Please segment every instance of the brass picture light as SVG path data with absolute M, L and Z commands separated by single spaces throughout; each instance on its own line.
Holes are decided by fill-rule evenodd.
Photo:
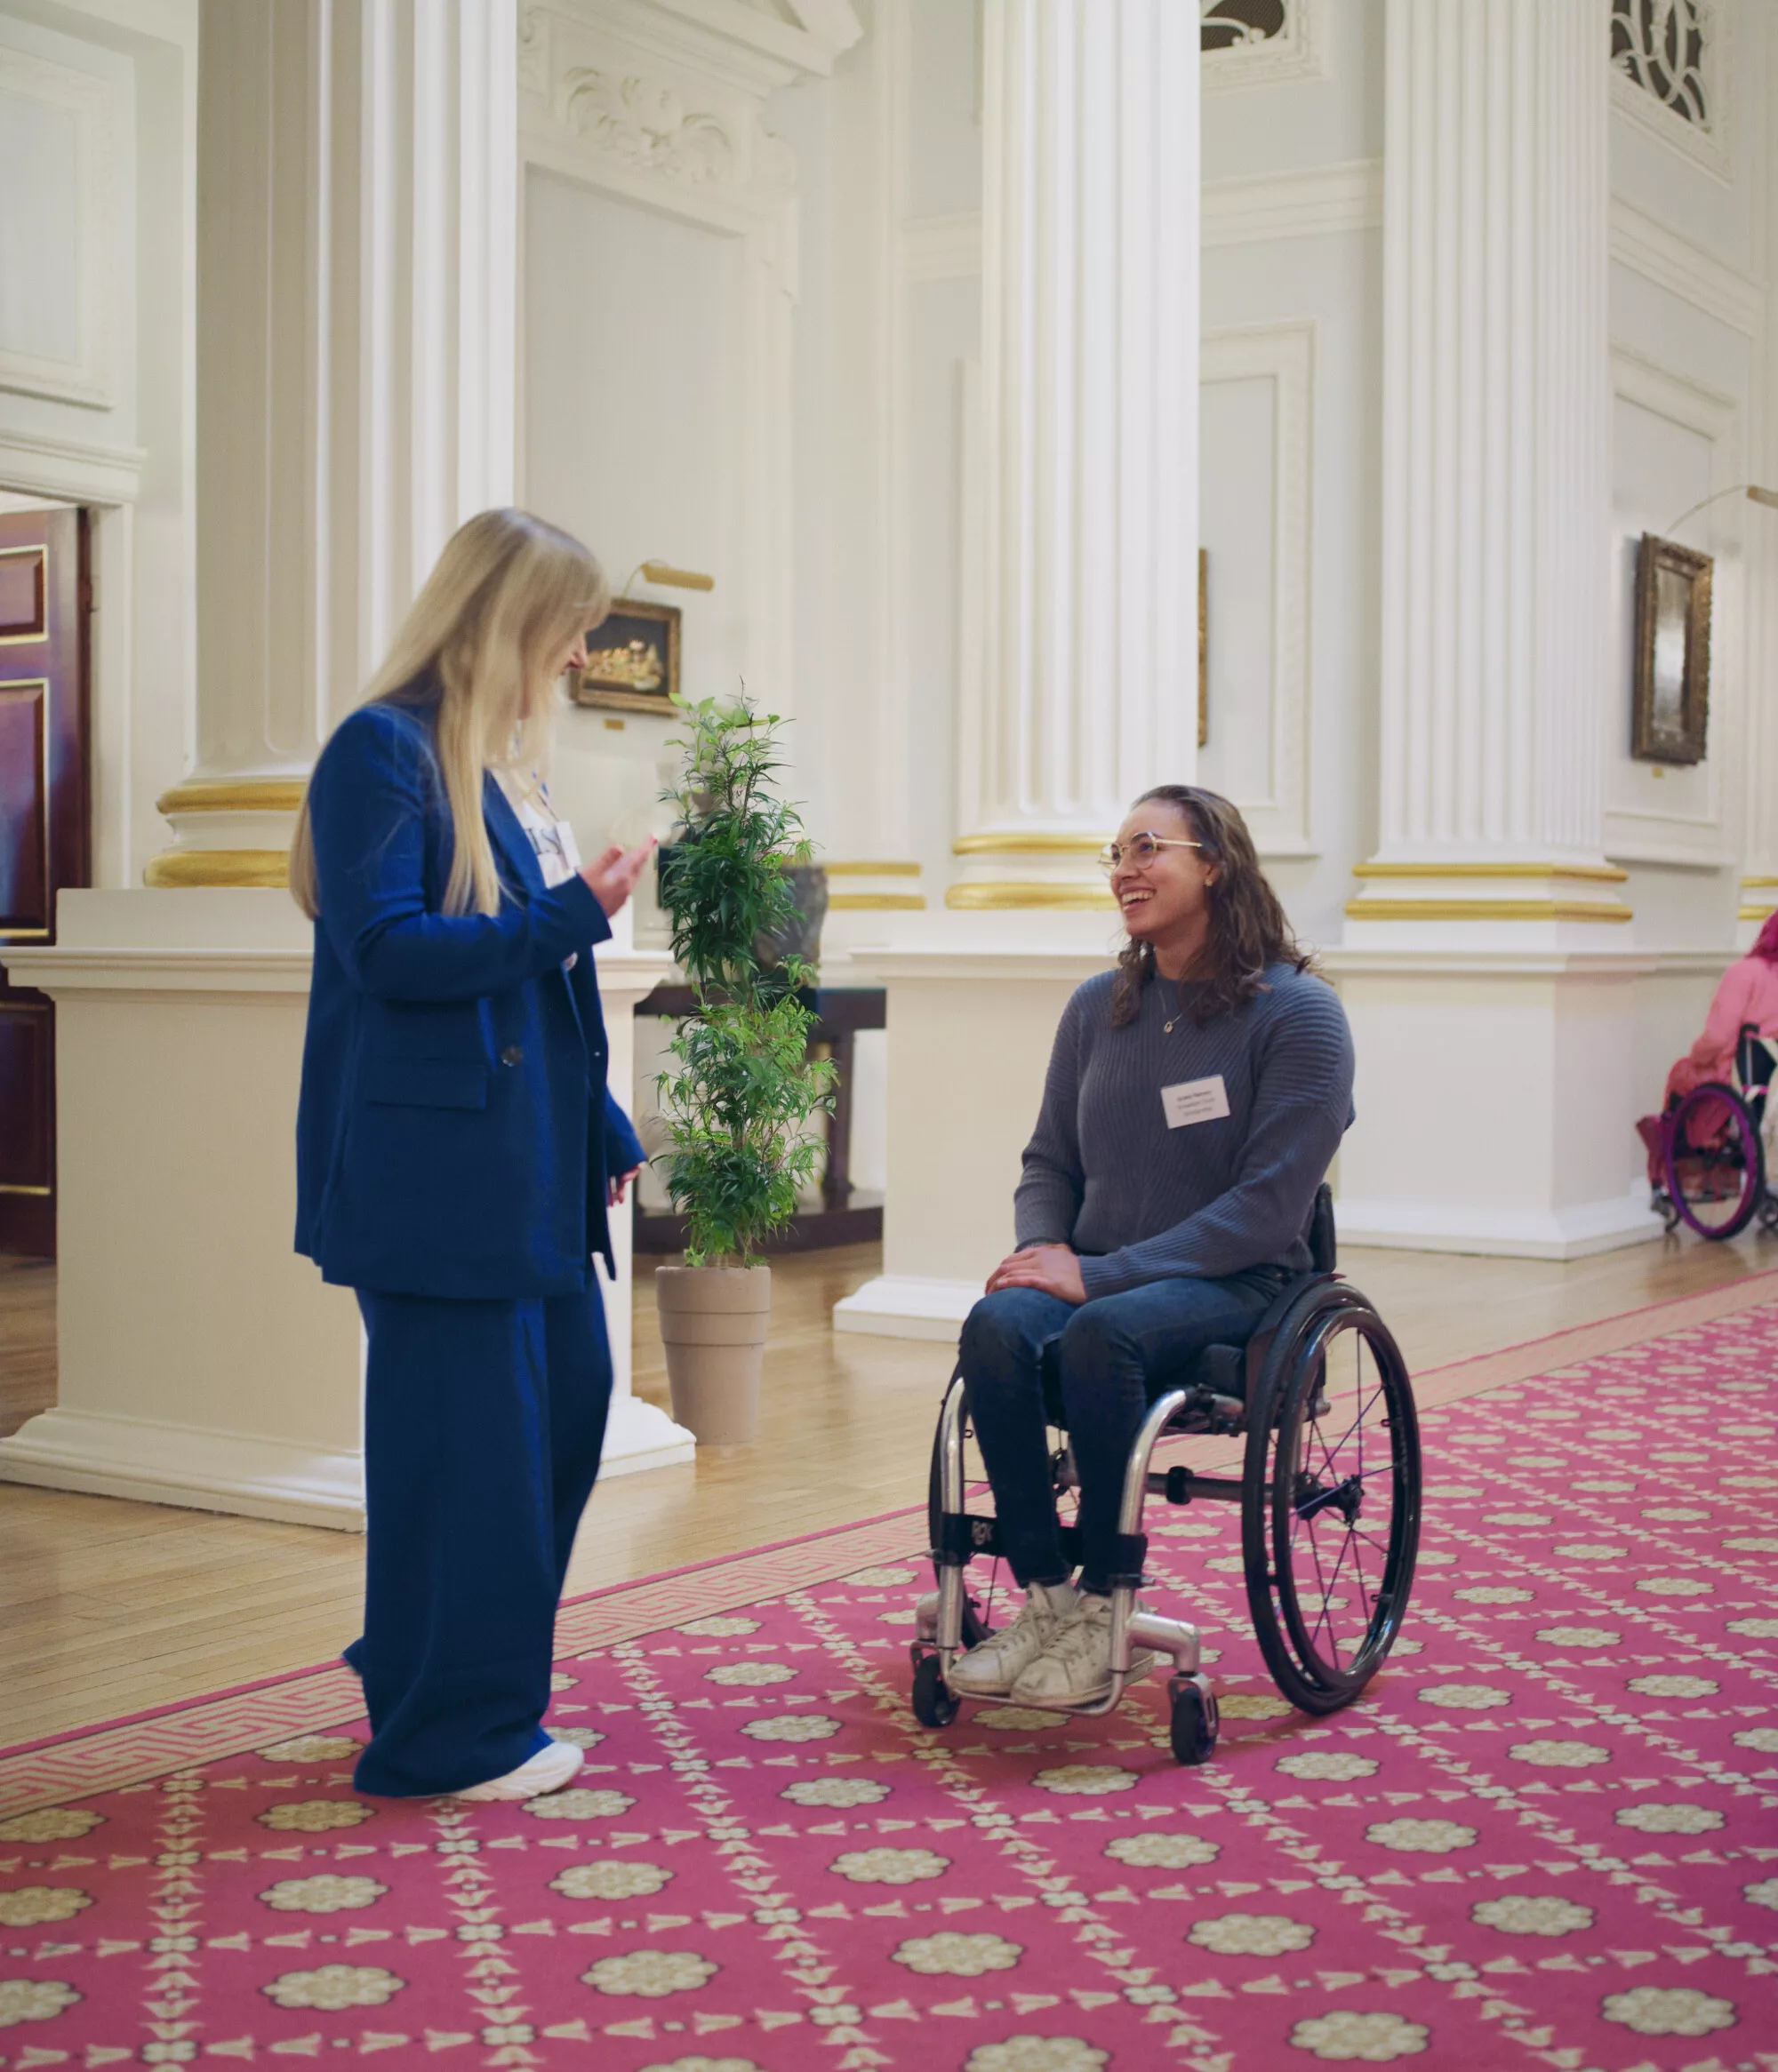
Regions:
M 705 592 L 714 590 L 715 577 L 703 572 L 682 569 L 663 561 L 649 559 L 641 563 L 631 573 L 620 594 L 626 597 L 638 575 L 653 584 Z
M 1748 500 L 1769 508 L 1778 509 L 1778 491 L 1755 484 L 1734 484 L 1714 492 L 1690 507 L 1662 529 L 1662 536 L 1670 537 L 1678 526 L 1709 505 L 1725 497 L 1744 493 Z

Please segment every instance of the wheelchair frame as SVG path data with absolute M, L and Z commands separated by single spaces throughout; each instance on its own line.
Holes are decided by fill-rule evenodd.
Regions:
M 1118 1572 L 1111 1579 L 1110 1685 L 1105 1696 L 1085 1706 L 1058 1706 L 1020 1698 L 1018 1706 L 1086 1717 L 1113 1710 L 1139 1671 L 1133 1657 L 1140 1648 L 1170 1659 L 1171 1746 L 1181 1763 L 1200 1764 L 1213 1753 L 1219 1724 L 1213 1688 L 1202 1668 L 1200 1636 L 1194 1624 L 1148 1612 L 1137 1603 L 1148 1544 L 1141 1520 L 1150 1496 L 1175 1506 L 1206 1500 L 1240 1506 L 1246 1590 L 1262 1652 L 1279 1690 L 1298 1708 L 1324 1715 L 1353 1701 L 1375 1673 L 1397 1637 L 1411 1590 L 1420 1520 L 1420 1449 L 1411 1380 L 1392 1336 L 1368 1301 L 1335 1275 L 1331 1196 L 1323 1185 L 1310 1231 L 1316 1268 L 1283 1289 L 1245 1347 L 1212 1347 L 1197 1356 L 1190 1372 L 1150 1405 L 1126 1465 L 1118 1519 Z M 987 1636 L 966 1586 L 970 1561 L 999 1552 L 994 1518 L 968 1513 L 965 1450 L 968 1384 L 959 1360 L 944 1393 L 934 1444 L 930 1508 L 931 1549 L 938 1587 L 918 1601 L 912 1706 L 922 1724 L 941 1729 L 955 1719 L 961 1700 L 949 1689 L 949 1671 L 958 1652 Z M 1345 1662 L 1317 1642 L 1341 1570 L 1322 1578 L 1320 1617 L 1309 1627 L 1293 1572 L 1302 1524 L 1336 1509 L 1344 1516 L 1350 1552 L 1370 1484 L 1383 1471 L 1365 1468 L 1364 1418 L 1377 1406 L 1388 1444 L 1390 1534 L 1382 1583 L 1365 1595 L 1360 1561 L 1353 1564 L 1367 1617 L 1364 1640 Z M 1363 1338 L 1376 1365 L 1377 1383 L 1333 1449 L 1318 1428 L 1335 1415 L 1327 1392 L 1329 1348 L 1349 1333 Z M 1246 1457 L 1239 1477 L 1204 1474 L 1181 1464 L 1156 1471 L 1152 1456 L 1164 1437 L 1206 1435 L 1245 1438 Z M 1317 1443 L 1326 1467 L 1356 1432 L 1357 1468 L 1325 1478 L 1311 1460 Z M 1059 1493 L 1078 1484 L 1066 1436 L 1052 1468 Z M 1075 1528 L 1062 1525 L 1063 1548 L 1072 1556 Z

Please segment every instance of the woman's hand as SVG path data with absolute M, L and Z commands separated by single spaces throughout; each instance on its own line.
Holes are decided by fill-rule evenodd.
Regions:
M 624 1202 L 629 1186 L 637 1179 L 640 1167 L 636 1167 L 621 1175 L 612 1175 L 608 1177 L 608 1205 L 613 1207 L 620 1205 Z
M 579 872 L 608 917 L 615 916 L 629 899 L 657 844 L 652 836 L 646 842 L 626 852 L 620 844 L 613 844 Z
M 1077 1257 L 1072 1248 L 1063 1244 L 1044 1244 L 1016 1252 L 1003 1261 L 989 1276 L 985 1288 L 988 1294 L 1009 1288 L 1033 1288 L 1077 1306 L 1087 1300 Z

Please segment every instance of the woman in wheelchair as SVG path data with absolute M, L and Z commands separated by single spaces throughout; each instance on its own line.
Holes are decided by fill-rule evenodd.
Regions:
M 947 1682 L 955 1694 L 1063 1707 L 1092 1705 L 1111 1689 L 1111 1602 L 1125 1471 L 1149 1406 L 1205 1347 L 1244 1344 L 1280 1290 L 1311 1264 L 1307 1235 L 1317 1186 L 1352 1116 L 1353 1052 L 1342 1008 L 1297 946 L 1236 807 L 1196 787 L 1159 786 L 1139 798 L 1101 858 L 1129 939 L 1116 970 L 1082 984 L 1065 1007 L 1014 1204 L 1018 1249 L 996 1268 L 962 1330 L 960 1366 L 996 1508 L 999 1546 L 1026 1597 L 1013 1623 L 951 1661 Z M 1072 1579 L 1059 1534 L 1045 1422 L 1065 1425 L 1079 1476 L 1079 1578 Z M 1044 1350 L 1058 1339 L 1061 1404 L 1045 1403 Z
M 1748 954 L 1729 965 L 1718 984 L 1702 1033 L 1669 1072 L 1661 1114 L 1641 1117 L 1636 1125 L 1646 1149 L 1653 1204 L 1672 1231 L 1681 1220 L 1704 1237 L 1724 1239 L 1737 1236 L 1758 1214 L 1763 1230 L 1778 1229 L 1778 1197 L 1772 1194 L 1765 1139 L 1778 1040 L 1778 914 L 1768 917 Z

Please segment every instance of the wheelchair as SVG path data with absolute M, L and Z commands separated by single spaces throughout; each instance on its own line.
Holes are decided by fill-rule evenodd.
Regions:
M 1757 1026 L 1749 1022 L 1738 1033 L 1733 1083 L 1709 1082 L 1697 1086 L 1659 1119 L 1659 1153 L 1662 1178 L 1652 1188 L 1652 1205 L 1661 1215 L 1670 1236 L 1682 1222 L 1704 1239 L 1725 1240 L 1740 1234 L 1757 1217 L 1762 1232 L 1778 1231 L 1778 1196 L 1770 1191 L 1766 1133 L 1778 1114 L 1768 1115 L 1768 1094 L 1778 1057 L 1778 1043 L 1761 1036 Z
M 1150 1406 L 1126 1466 L 1119 1518 L 1118 1572 L 1112 1578 L 1110 1691 L 1090 1706 L 1033 1708 L 1089 1716 L 1110 1712 L 1150 1663 L 1136 1663 L 1138 1649 L 1168 1660 L 1171 1749 L 1181 1764 L 1200 1764 L 1213 1755 L 1220 1725 L 1214 1692 L 1201 1667 L 1199 1634 L 1190 1623 L 1148 1612 L 1137 1603 L 1148 1545 L 1142 1514 L 1151 1497 L 1177 1508 L 1219 1502 L 1239 1506 L 1245 1593 L 1262 1655 L 1281 1694 L 1301 1712 L 1325 1716 L 1354 1701 L 1389 1655 L 1406 1611 L 1417 1555 L 1422 1496 L 1421 1444 L 1410 1376 L 1393 1336 L 1366 1297 L 1338 1277 L 1332 1192 L 1323 1183 L 1309 1222 L 1310 1270 L 1280 1291 L 1244 1347 L 1213 1345 L 1185 1362 Z M 999 1555 L 994 1517 L 968 1511 L 970 1420 L 968 1380 L 960 1359 L 945 1390 L 933 1447 L 929 1496 L 930 1550 L 938 1588 L 919 1599 L 913 1652 L 913 1713 L 927 1729 L 949 1727 L 962 1702 L 945 1680 L 954 1657 L 992 1630 L 967 1581 L 970 1563 Z M 1059 1412 L 1058 1339 L 1045 1352 L 1045 1396 L 1058 1442 L 1051 1458 L 1065 1555 L 1078 1563 L 1078 1532 L 1068 1513 L 1079 1481 Z M 1157 1465 L 1156 1452 L 1180 1441 L 1242 1441 L 1241 1463 Z

